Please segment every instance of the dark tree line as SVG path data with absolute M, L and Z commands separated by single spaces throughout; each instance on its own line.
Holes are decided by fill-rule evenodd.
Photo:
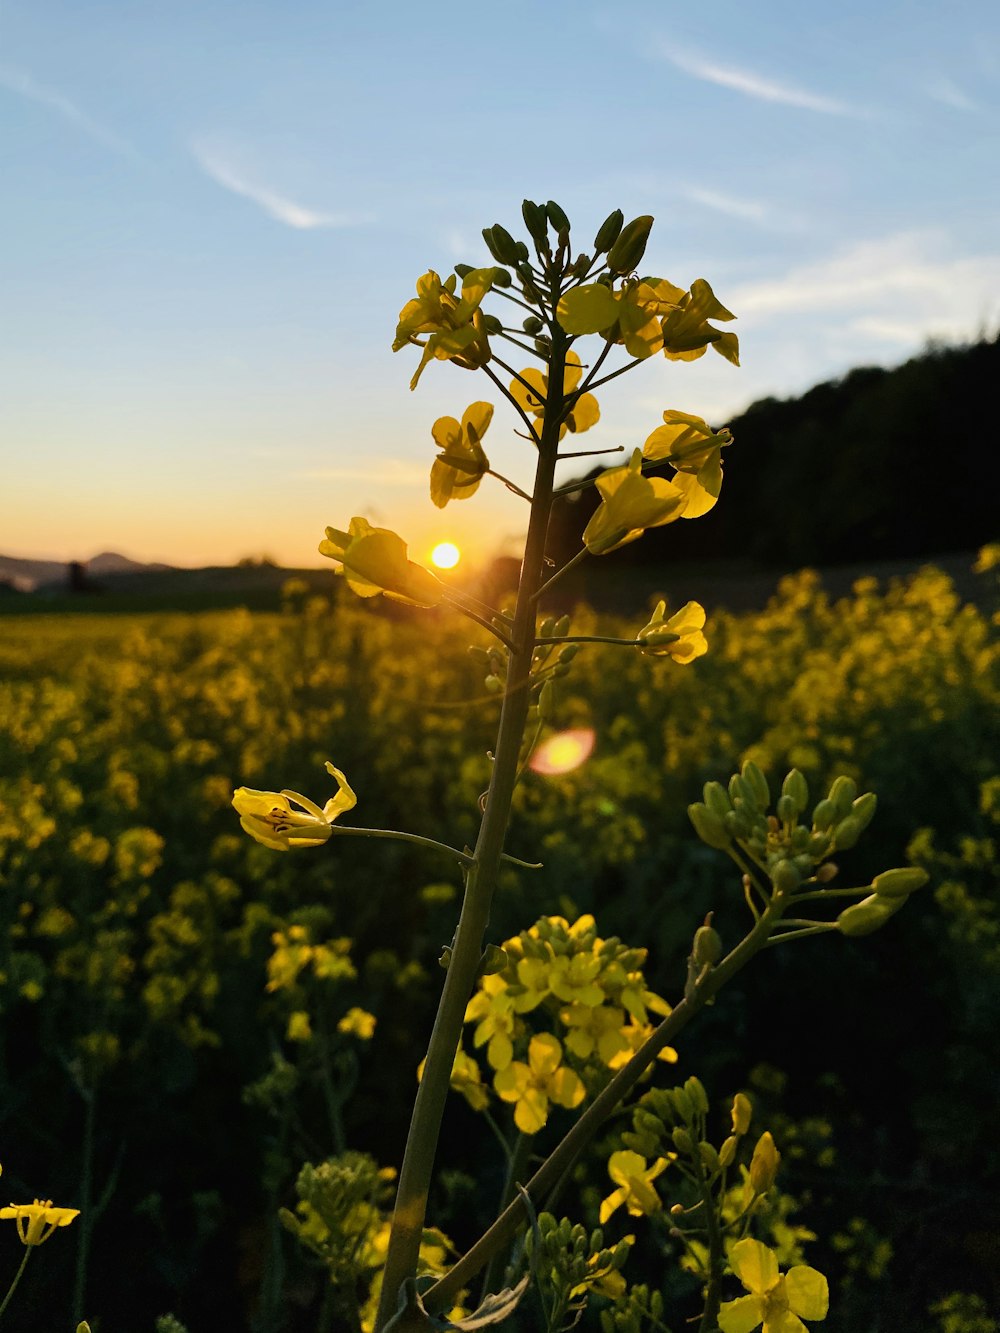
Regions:
M 704 559 L 742 560 L 756 566 L 785 568 L 926 556 L 973 549 L 1000 536 L 993 458 L 995 450 L 995 403 L 1000 382 L 1000 334 L 992 340 L 961 347 L 933 347 L 895 369 L 858 368 L 839 380 L 819 384 L 797 399 L 760 399 L 730 424 L 736 443 L 726 451 L 723 502 L 696 523 L 680 522 L 654 531 L 617 553 L 616 560 L 637 567 Z M 560 502 L 551 522 L 552 553 L 564 559 L 574 552 L 599 498 L 590 488 Z

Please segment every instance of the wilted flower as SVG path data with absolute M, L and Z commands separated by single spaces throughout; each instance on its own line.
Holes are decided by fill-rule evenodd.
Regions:
M 241 787 L 233 795 L 232 804 L 239 814 L 241 825 L 255 840 L 273 849 L 284 851 L 293 848 L 319 846 L 328 840 L 332 832 L 332 823 L 343 813 L 356 805 L 357 798 L 342 772 L 327 761 L 326 770 L 337 780 L 339 791 L 322 809 L 308 798 L 289 790 L 274 793 Z

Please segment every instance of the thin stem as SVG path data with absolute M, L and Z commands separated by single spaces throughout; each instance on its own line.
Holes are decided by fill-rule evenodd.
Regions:
M 508 636 L 489 620 L 462 602 L 459 597 L 446 592 L 445 597 L 459 612 L 479 624 L 500 641 L 510 651 L 513 646 Z
M 487 363 L 481 369 L 513 406 L 529 430 L 531 439 L 537 446 L 540 438 L 534 424 L 517 400 Z M 536 397 L 535 390 L 531 388 L 531 394 Z
M 621 646 L 638 647 L 644 645 L 645 640 L 639 639 L 624 639 L 608 636 L 569 635 L 557 638 L 545 637 L 535 639 L 535 645 L 581 643 L 605 643 Z
M 547 364 L 547 358 L 535 348 L 523 342 L 506 331 L 501 329 L 499 336 L 516 346 L 526 353 L 531 355 Z
M 521 373 L 514 370 L 513 367 L 504 362 L 498 357 L 494 355 L 491 360 L 503 369 L 522 385 L 526 390 L 543 408 L 547 407 L 550 398 L 554 397 L 550 371 L 548 393 L 543 397 L 535 386 L 525 379 Z
M 612 449 L 601 449 L 561 453 L 557 456 L 559 461 L 575 458 L 605 455 L 611 452 L 624 452 L 625 446 L 618 446 Z
M 332 825 L 332 836 L 355 836 L 403 841 L 444 852 L 458 860 L 464 866 L 474 865 L 474 856 L 431 838 L 400 831 L 374 828 L 365 828 L 352 826 Z
M 588 547 L 584 546 L 540 587 L 535 595 L 536 601 L 540 599 L 552 586 L 563 575 L 582 561 L 589 553 Z M 536 643 L 541 641 L 536 639 Z
M 804 928 L 776 934 L 768 943 L 768 947 L 773 947 L 786 941 L 828 932 L 837 929 L 836 923 L 816 924 L 809 928 Z
M 643 358 L 636 358 L 603 378 L 592 382 L 588 385 L 591 390 L 600 387 L 641 364 Z
M 762 949 L 768 940 L 773 922 L 780 919 L 781 905 L 771 904 L 749 933 L 715 968 L 708 969 L 692 990 L 658 1026 L 646 1041 L 582 1114 L 524 1187 L 530 1199 L 537 1204 L 593 1137 L 606 1119 L 626 1097 L 662 1049 L 674 1040 L 700 1010 L 713 999 L 720 989 Z M 519 1195 L 468 1252 L 423 1295 L 424 1303 L 429 1312 L 445 1308 L 454 1295 L 479 1271 L 497 1249 L 508 1244 L 527 1218 L 524 1203 Z
M 501 474 L 492 469 L 487 469 L 485 475 L 491 476 L 504 484 L 509 490 L 530 503 L 532 497 L 517 485 Z
M 770 896 L 761 885 L 752 867 L 741 855 L 734 846 L 730 845 L 724 850 L 737 865 L 743 874 L 748 876 L 752 884 L 757 890 L 765 906 L 770 902 Z
M 96 1105 L 96 1092 L 94 1088 L 81 1090 L 85 1103 L 80 1201 L 81 1221 L 75 1267 L 73 1301 L 74 1325 L 82 1321 L 92 1231 L 96 1220 L 91 1204 L 95 1143 Z
M 503 1211 L 515 1195 L 521 1175 L 525 1174 L 532 1152 L 532 1136 L 520 1131 L 515 1141 L 513 1149 L 509 1157 L 506 1175 L 499 1203 L 499 1212 Z M 498 1250 L 492 1257 L 485 1271 L 481 1291 L 480 1302 L 485 1299 L 501 1275 L 504 1250 Z
M 873 890 L 871 885 L 858 888 L 823 889 L 806 892 L 796 892 L 794 898 L 796 902 L 800 902 L 812 900 L 820 900 L 835 897 L 857 896 L 870 894 Z
M 595 377 L 609 354 L 612 346 L 611 341 L 606 341 L 604 346 L 583 382 L 574 393 L 571 400 L 573 402 L 584 393 L 589 391 L 593 385 Z
M 533 316 L 537 317 L 537 309 L 513 294 L 508 290 L 504 288 L 492 287 L 490 292 L 491 296 L 499 296 L 519 306 Z
M 704 1310 L 699 1326 L 699 1333 L 712 1333 L 716 1328 L 721 1296 L 721 1286 L 725 1257 L 722 1236 L 709 1182 L 706 1177 L 700 1158 L 696 1155 L 694 1159 L 697 1186 L 704 1202 L 708 1247 L 708 1263 Z
M 546 414 L 539 437 L 534 491 L 511 635 L 512 645 L 490 782 L 472 864 L 467 867 L 465 892 L 449 963 L 427 1052 L 424 1073 L 417 1092 L 401 1168 L 375 1329 L 382 1331 L 395 1313 L 401 1285 L 416 1274 L 430 1182 L 455 1053 L 460 1041 L 467 1003 L 478 973 L 493 895 L 497 884 L 527 713 L 535 628 L 534 594 L 541 581 L 562 412 L 566 349 L 566 338 L 557 327 L 553 332 Z
M 34 1246 L 25 1245 L 25 1250 L 23 1258 L 5 1297 L 0 1307 L 0 1318 L 3 1315 L 18 1285 L 24 1271 Z

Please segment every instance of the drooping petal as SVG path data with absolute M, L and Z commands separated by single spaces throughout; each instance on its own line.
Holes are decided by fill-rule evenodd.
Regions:
M 328 801 L 322 812 L 328 821 L 332 822 L 341 814 L 355 807 L 357 803 L 357 797 L 342 771 L 334 767 L 330 761 L 326 761 L 325 766 L 327 772 L 334 777 L 338 784 L 338 794 Z
M 763 1315 L 763 1301 L 759 1296 L 748 1295 L 732 1301 L 722 1303 L 718 1316 L 718 1324 L 723 1333 L 749 1333 L 762 1323 Z

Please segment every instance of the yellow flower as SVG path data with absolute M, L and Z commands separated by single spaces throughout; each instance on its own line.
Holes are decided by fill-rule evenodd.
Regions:
M 463 280 L 461 298 L 455 296 L 457 280 L 453 274 L 443 283 L 437 273 L 430 271 L 417 280 L 417 296 L 401 309 L 392 351 L 412 343 L 424 347 L 423 356 L 409 386 L 414 389 L 427 363 L 434 358 L 454 361 L 465 368 L 474 369 L 487 363 L 491 355 L 480 306 L 483 299 L 492 286 L 497 269 L 485 268 L 470 271 Z M 417 335 L 423 333 L 430 334 L 425 343 Z
M 35 1199 L 32 1205 L 20 1205 L 12 1204 L 0 1210 L 0 1219 L 16 1219 L 18 1233 L 23 1244 L 27 1246 L 36 1246 L 48 1239 L 55 1229 L 69 1225 L 79 1214 L 79 1210 L 53 1207 L 52 1201 Z
M 482 1081 L 479 1065 L 473 1056 L 469 1055 L 460 1044 L 456 1054 L 450 1077 L 450 1087 L 461 1094 L 474 1111 L 482 1111 L 488 1106 L 490 1098 L 489 1089 Z M 418 1082 L 422 1080 L 426 1058 L 418 1064 L 417 1073 Z
M 383 593 L 393 599 L 420 606 L 431 606 L 440 602 L 444 591 L 433 574 L 406 558 L 407 546 L 398 535 L 390 530 L 372 527 L 363 517 L 353 517 L 347 532 L 328 527 L 318 549 L 321 554 L 341 562 L 342 567 L 338 572 L 343 574 L 349 586 L 361 597 L 371 597 Z
M 742 1093 L 737 1093 L 734 1098 L 731 1112 L 732 1120 L 732 1131 L 734 1135 L 742 1136 L 748 1131 L 752 1116 L 752 1105 L 748 1097 Z
M 599 1222 L 603 1226 L 615 1211 L 624 1204 L 632 1216 L 650 1215 L 662 1208 L 662 1202 L 651 1183 L 669 1164 L 666 1158 L 659 1158 L 648 1168 L 645 1157 L 631 1150 L 624 1150 L 612 1153 L 607 1166 L 609 1177 L 620 1187 L 600 1203 Z
M 643 446 L 643 457 L 650 462 L 666 459 L 682 475 L 675 477 L 673 481 L 688 493 L 688 499 L 682 516 L 687 519 L 698 517 L 707 512 L 715 505 L 721 491 L 722 477 L 721 450 L 732 442 L 731 433 L 725 429 L 716 433 L 701 418 L 676 411 L 665 411 L 663 415 L 664 425 L 652 432 Z
M 775 1253 L 758 1241 L 748 1238 L 735 1244 L 729 1257 L 732 1270 L 750 1294 L 722 1304 L 717 1321 L 723 1333 L 749 1333 L 763 1322 L 763 1333 L 808 1333 L 801 1319 L 824 1320 L 828 1310 L 828 1287 L 826 1278 L 816 1270 L 804 1265 L 795 1265 L 784 1275 L 780 1275 Z
M 333 822 L 343 813 L 356 805 L 357 799 L 342 772 L 327 761 L 325 768 L 337 781 L 339 790 L 336 796 L 330 799 L 322 809 L 309 799 L 293 791 L 269 792 L 241 787 L 233 795 L 232 804 L 239 814 L 241 825 L 255 840 L 273 849 L 284 851 L 294 848 L 324 845 L 331 835 Z
M 487 1059 L 493 1070 L 500 1070 L 509 1065 L 513 1057 L 513 1039 L 517 1033 L 519 1023 L 514 1008 L 514 998 L 500 974 L 490 974 L 479 979 L 479 989 L 469 1001 L 465 1015 L 465 1022 L 478 1022 L 473 1037 L 476 1048 L 487 1043 Z
M 584 543 L 592 554 L 605 554 L 638 538 L 648 528 L 665 525 L 680 518 L 687 501 L 686 492 L 674 482 L 662 478 L 642 476 L 642 452 L 635 448 L 628 464 L 605 471 L 595 482 L 603 501 L 589 521 L 583 535 Z
M 337 1022 L 337 1030 L 342 1033 L 353 1035 L 364 1041 L 368 1041 L 373 1037 L 377 1022 L 376 1016 L 358 1006 L 349 1009 L 343 1017 Z
M 538 369 L 531 367 L 522 371 L 519 378 L 512 380 L 510 386 L 511 394 L 524 412 L 534 416 L 540 427 L 544 418 L 549 385 L 548 376 Z M 600 419 L 600 411 L 596 396 L 586 392 L 574 401 L 572 409 L 560 426 L 560 439 L 568 432 L 581 433 L 589 429 Z M 575 392 L 582 377 L 582 366 L 578 354 L 572 350 L 567 353 L 563 383 L 563 398 Z
M 735 318 L 716 298 L 709 284 L 702 278 L 693 283 L 689 292 L 683 295 L 676 308 L 662 322 L 664 355 L 670 360 L 691 360 L 699 358 L 710 344 L 727 360 L 738 366 L 738 341 L 735 334 L 722 332 L 708 323 L 710 319 L 729 321 Z
M 641 653 L 654 656 L 670 656 L 680 664 L 687 664 L 707 652 L 708 645 L 703 630 L 706 618 L 705 610 L 696 602 L 690 601 L 668 620 L 664 620 L 666 604 L 662 599 L 657 605 L 649 622 L 639 631 L 637 638 L 643 641 L 639 649 Z
M 443 451 L 436 459 L 431 469 L 430 490 L 433 503 L 439 508 L 444 508 L 450 499 L 470 498 L 478 488 L 482 477 L 489 470 L 489 462 L 480 443 L 491 421 L 494 409 L 490 403 L 478 402 L 467 408 L 460 423 L 451 417 L 440 417 L 432 427 L 433 438 Z
M 578 1003 L 588 1005 L 600 1005 L 606 996 L 595 980 L 601 969 L 601 960 L 592 953 L 582 953 L 574 955 L 554 955 L 547 959 L 525 958 L 517 963 L 517 979 L 525 988 L 525 992 L 515 997 L 514 1006 L 518 1013 L 528 1012 L 536 1007 L 550 992 L 566 1003 Z
M 559 321 L 566 332 L 575 335 L 602 333 L 610 341 L 622 343 L 633 357 L 643 360 L 661 349 L 669 359 L 693 360 L 701 356 L 709 344 L 733 364 L 738 364 L 738 341 L 734 334 L 721 332 L 707 322 L 711 319 L 727 321 L 735 318 L 715 297 L 709 284 L 702 279 L 695 280 L 688 292 L 659 277 L 639 280 L 626 278 L 618 292 L 601 283 L 584 285 L 569 292 L 561 299 L 558 310 Z
M 764 1194 L 773 1187 L 781 1155 L 777 1150 L 771 1132 L 764 1132 L 758 1141 L 753 1154 L 749 1170 L 749 1184 L 754 1194 Z
M 581 1060 L 589 1059 L 595 1052 L 600 1060 L 609 1067 L 622 1054 L 631 1055 L 631 1049 L 622 1032 L 625 1021 L 625 1012 L 619 1007 L 603 1005 L 596 1007 L 585 1004 L 575 1003 L 559 1011 L 560 1020 L 569 1029 L 565 1038 L 566 1047 Z
M 286 1037 L 289 1041 L 302 1043 L 312 1039 L 312 1032 L 310 1019 L 307 1011 L 294 1011 L 290 1016 L 287 1024 Z
M 585 1098 L 585 1088 L 578 1075 L 572 1070 L 562 1065 L 562 1046 L 555 1036 L 543 1033 L 532 1037 L 528 1051 L 528 1063 L 514 1061 L 495 1075 L 494 1086 L 501 1099 L 515 1104 L 514 1119 L 519 1131 L 528 1134 L 537 1133 L 547 1122 L 550 1101 L 567 1108 L 577 1107 Z

